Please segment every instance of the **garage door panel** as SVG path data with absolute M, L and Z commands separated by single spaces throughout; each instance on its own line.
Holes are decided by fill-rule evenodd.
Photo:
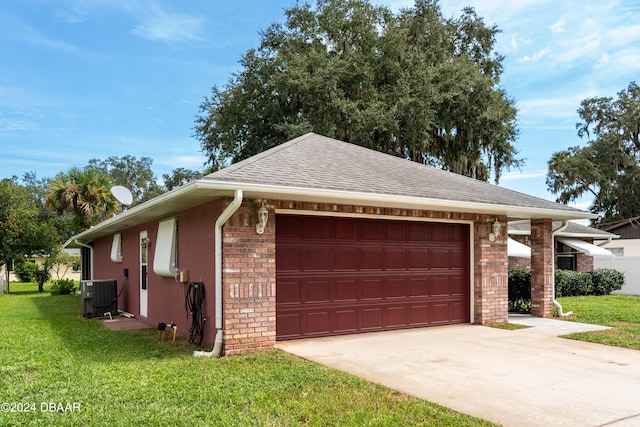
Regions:
M 303 303 L 327 303 L 331 301 L 331 284 L 329 280 L 324 279 L 324 280 L 313 279 L 311 280 L 303 280 L 302 284 L 304 291 L 303 293 L 304 297 Z
M 450 263 L 452 259 L 452 255 L 450 249 L 447 247 L 437 247 L 433 248 L 430 248 L 428 253 L 429 263 L 429 268 L 436 269 L 434 268 L 446 269 L 450 268 Z
M 396 242 L 406 242 L 406 223 L 399 221 L 395 221 L 387 224 L 385 228 L 385 240 L 391 242 L 395 241 Z
M 387 307 L 385 311 L 385 322 L 384 326 L 387 328 L 402 328 L 407 326 L 407 307 L 404 305 L 395 306 Z
M 434 296 L 447 296 L 451 294 L 451 278 L 447 275 L 442 276 L 437 276 L 431 277 L 429 291 L 429 295 Z
M 304 320 L 306 324 L 305 330 L 307 335 L 326 335 L 331 332 L 330 321 L 330 310 L 321 310 L 309 311 L 305 312 Z
M 345 247 L 337 246 L 334 247 L 332 252 L 333 262 L 333 270 L 340 271 L 357 271 L 358 262 L 357 261 L 358 254 L 358 250 L 356 246 L 351 246 Z
M 302 270 L 301 257 L 301 250 L 297 247 L 282 247 L 277 251 L 278 261 L 278 270 L 281 272 L 288 271 L 292 271 L 296 272 Z
M 381 307 L 367 307 L 361 309 L 359 313 L 359 329 L 364 331 L 366 330 L 383 329 L 383 311 Z
M 462 297 L 468 295 L 468 282 L 459 277 L 453 276 L 450 281 L 451 283 L 450 294 L 453 296 L 457 296 Z
M 455 301 L 451 303 L 451 317 L 452 323 L 463 323 L 468 322 L 469 314 L 469 301 Z
M 427 296 L 430 294 L 429 289 L 429 276 L 423 275 L 418 276 L 413 276 L 408 278 L 408 286 L 409 288 L 408 293 L 409 297 L 414 297 Z
M 443 324 L 447 324 L 451 323 L 450 316 L 450 302 L 437 302 L 428 304 L 429 324 L 434 325 Z
M 406 254 L 408 262 L 407 266 L 409 269 L 424 270 L 429 268 L 429 261 L 430 259 L 429 248 L 425 247 L 417 247 L 415 248 L 411 248 L 411 250 L 407 250 L 407 254 Z
M 331 229 L 331 223 L 325 220 L 326 218 L 320 217 L 307 217 L 303 219 L 303 225 L 301 228 L 303 232 L 303 236 L 299 236 L 304 240 L 324 240 L 326 241 L 331 240 L 332 236 Z
M 276 336 L 283 339 L 299 338 L 302 334 L 301 312 L 288 312 L 286 313 L 278 313 L 276 316 Z
M 278 215 L 276 219 L 276 339 L 280 340 L 457 323 L 469 322 L 470 277 L 469 268 L 469 225 L 445 224 L 405 221 Z
M 358 295 L 359 299 L 364 301 L 369 300 L 381 300 L 383 297 L 383 283 L 382 278 L 378 277 L 379 278 L 366 278 L 359 281 L 358 286 Z
M 388 248 L 383 248 L 383 270 L 407 270 L 407 263 L 406 250 L 401 247 L 392 247 Z
M 428 307 L 426 302 L 422 304 L 410 304 L 408 307 L 409 313 L 408 326 L 415 327 L 424 326 L 428 326 Z
M 360 247 L 359 250 L 359 257 L 358 261 L 360 270 L 382 270 L 383 264 L 383 253 L 381 247 Z
M 359 240 L 364 241 L 382 241 L 384 228 L 383 230 L 384 221 L 378 221 L 372 220 L 366 221 L 359 221 L 359 229 L 361 232 L 359 236 Z
M 392 277 L 384 280 L 385 294 L 385 299 L 405 299 L 407 296 L 406 281 L 406 277 Z
M 331 248 L 323 246 L 316 247 L 312 246 L 309 246 L 302 248 L 301 271 L 331 271 Z
M 301 280 L 286 280 L 282 280 L 277 283 L 276 302 L 278 304 L 301 304 L 303 301 L 301 293 L 302 291 Z
M 335 218 L 334 236 L 335 240 L 344 241 L 356 241 L 358 232 L 358 227 L 354 224 L 352 220 L 348 218 Z
M 358 331 L 358 315 L 356 309 L 351 308 L 349 309 L 336 309 L 333 316 L 334 320 L 333 332 L 339 334 L 349 333 L 353 333 Z
M 333 288 L 332 293 L 334 302 L 354 302 L 358 300 L 358 284 L 356 279 L 335 279 L 333 283 Z

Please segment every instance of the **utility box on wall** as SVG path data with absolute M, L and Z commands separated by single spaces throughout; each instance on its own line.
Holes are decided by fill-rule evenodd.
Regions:
M 87 318 L 94 317 L 101 317 L 110 312 L 114 316 L 118 314 L 117 299 L 117 280 L 113 279 L 105 280 L 85 280 L 81 281 L 82 315 Z

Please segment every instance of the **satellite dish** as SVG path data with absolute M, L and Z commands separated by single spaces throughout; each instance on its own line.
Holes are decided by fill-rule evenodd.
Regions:
M 133 196 L 129 189 L 123 186 L 118 185 L 111 188 L 111 192 L 117 201 L 120 202 L 123 207 L 131 205 L 133 201 Z

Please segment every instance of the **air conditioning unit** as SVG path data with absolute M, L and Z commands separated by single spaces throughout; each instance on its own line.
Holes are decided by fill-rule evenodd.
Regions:
M 95 317 L 103 317 L 108 312 L 115 316 L 118 312 L 117 299 L 117 280 L 111 279 L 106 280 L 85 280 L 81 281 L 81 289 L 82 311 L 83 316 L 88 318 Z

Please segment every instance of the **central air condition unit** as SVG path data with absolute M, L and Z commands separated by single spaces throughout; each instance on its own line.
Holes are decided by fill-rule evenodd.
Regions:
M 117 298 L 117 281 L 111 279 L 107 280 L 85 280 L 81 281 L 82 315 L 87 318 L 96 317 L 104 317 L 106 312 L 115 315 L 118 313 Z

